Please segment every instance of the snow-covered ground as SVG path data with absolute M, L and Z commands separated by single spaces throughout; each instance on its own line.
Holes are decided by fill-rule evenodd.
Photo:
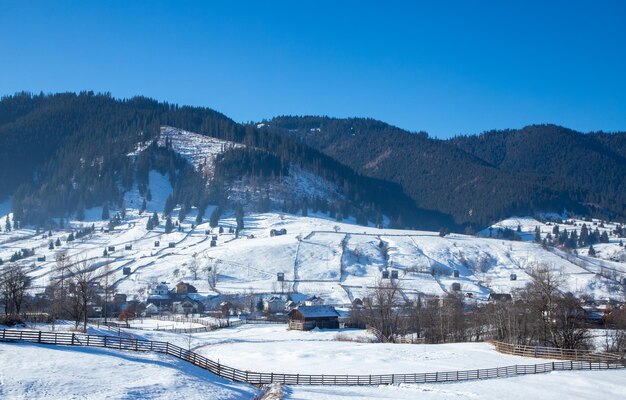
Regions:
M 33 344 L 1 343 L 0 348 L 0 398 L 5 399 L 168 399 L 172 398 L 193 399 L 252 399 L 259 391 L 250 385 L 232 383 L 222 379 L 204 370 L 174 358 L 157 354 L 125 352 L 106 349 L 71 347 L 55 347 Z
M 626 373 L 622 371 L 560 371 L 551 373 L 508 378 L 456 383 L 411 385 L 407 384 L 369 387 L 365 386 L 334 387 L 330 386 L 295 386 L 284 388 L 285 400 L 333 400 L 378 399 L 409 400 L 420 399 L 431 400 L 474 399 L 517 400 L 537 399 L 548 400 L 576 399 L 581 400 L 593 399 L 599 396 L 603 399 L 612 400 L 624 399 L 624 387 L 623 383 L 626 379 Z
M 118 292 L 128 294 L 132 298 L 145 299 L 150 283 L 165 281 L 172 285 L 182 281 L 191 283 L 203 294 L 267 293 L 281 291 L 276 279 L 277 272 L 284 273 L 289 286 L 306 295 L 320 295 L 327 304 L 344 305 L 364 296 L 382 275 L 384 268 L 398 271 L 400 285 L 406 298 L 413 298 L 421 294 L 440 296 L 452 290 L 453 283 L 460 283 L 462 293 L 469 293 L 478 301 L 486 300 L 490 292 L 507 293 L 524 286 L 530 279 L 529 272 L 540 263 L 563 275 L 566 290 L 599 298 L 622 298 L 624 288 L 619 284 L 626 275 L 626 263 L 594 259 L 581 254 L 568 254 L 558 250 L 546 250 L 531 241 L 508 241 L 454 234 L 441 238 L 434 232 L 393 230 L 359 226 L 335 221 L 321 216 L 299 216 L 279 213 L 247 214 L 244 220 L 245 227 L 238 238 L 227 230 L 235 225 L 233 214 L 227 214 L 219 221 L 225 232 L 219 233 L 206 222 L 192 228 L 196 213 L 194 208 L 181 224 L 181 229 L 165 235 L 163 217 L 158 227 L 151 231 L 146 230 L 147 219 L 160 206 L 158 198 L 166 197 L 171 188 L 166 178 L 152 171 L 150 182 L 153 200 L 143 214 L 129 207 L 125 221 L 110 232 L 106 232 L 106 222 L 94 219 L 85 222 L 69 221 L 71 228 L 36 234 L 33 228 L 0 232 L 0 258 L 6 261 L 17 251 L 24 248 L 35 250 L 35 255 L 19 261 L 33 278 L 33 291 L 41 291 L 55 276 L 55 255 L 65 250 L 73 260 L 83 259 L 103 273 L 108 264 L 110 280 L 116 283 Z M 93 235 L 70 242 L 65 241 L 71 230 L 95 224 L 96 231 Z M 218 274 L 215 291 L 209 284 L 208 267 L 216 269 Z M 270 237 L 270 229 L 287 229 L 287 235 Z M 190 267 L 193 262 L 199 266 L 195 280 Z M 613 278 L 598 276 L 601 271 L 612 271 Z M 217 247 L 210 247 L 211 236 L 217 234 Z M 114 245 L 116 250 L 103 257 L 104 249 Z M 49 242 L 58 240 L 62 244 L 49 250 Z M 138 203 L 129 192 L 126 204 Z M 604 245 L 620 248 L 612 237 L 611 243 Z M 130 267 L 131 275 L 123 275 L 124 267 Z M 511 274 L 516 274 L 517 280 L 511 280 Z M 97 215 L 98 209 L 87 214 Z
M 159 146 L 165 146 L 166 140 L 170 141 L 173 149 L 182 156 L 197 169 L 203 171 L 208 178 L 212 177 L 215 158 L 220 154 L 230 149 L 243 147 L 242 144 L 219 139 L 183 130 L 175 127 L 166 126 L 160 128 Z
M 206 341 L 207 345 L 195 350 L 210 359 L 219 360 L 226 365 L 245 370 L 282 373 L 321 374 L 379 374 L 435 372 L 497 367 L 518 364 L 542 363 L 548 360 L 513 356 L 497 353 L 489 343 L 461 343 L 429 345 L 372 343 L 361 343 L 354 341 L 336 341 L 337 331 L 289 331 L 285 325 L 246 325 L 236 328 L 195 335 L 196 338 Z M 367 332 L 362 330 L 345 330 L 343 335 L 355 337 L 368 336 Z
M 313 374 L 370 374 L 445 371 L 548 362 L 550 360 L 519 357 L 498 353 L 488 343 L 465 343 L 434 345 L 387 344 L 338 341 L 338 330 L 288 331 L 285 325 L 245 325 L 189 335 L 167 332 L 129 330 L 138 338 L 166 341 L 195 351 L 223 364 L 253 371 Z M 14 399 L 67 398 L 122 398 L 126 399 L 171 398 L 252 399 L 258 392 L 253 386 L 232 383 L 218 378 L 208 372 L 171 357 L 161 355 L 75 347 L 55 347 L 32 344 L 0 343 L 0 398 Z M 623 383 L 626 379 L 626 370 L 609 371 L 594 371 L 551 372 L 547 374 L 460 383 L 349 387 L 292 386 L 282 388 L 286 399 L 415 399 L 489 398 L 498 399 L 583 399 L 592 398 L 601 390 L 603 399 L 623 399 Z M 341 330 L 341 338 L 359 340 L 370 336 L 365 330 Z

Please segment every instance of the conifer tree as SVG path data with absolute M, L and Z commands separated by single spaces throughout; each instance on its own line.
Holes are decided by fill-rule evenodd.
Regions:
M 109 209 L 108 202 L 105 202 L 103 205 L 101 219 L 105 221 L 108 220 L 109 220 L 110 216 L 109 213 Z
M 588 252 L 588 255 L 591 257 L 595 257 L 596 255 L 595 248 L 594 250 L 593 245 L 590 245 Z
M 166 219 L 165 228 L 165 233 L 168 234 L 172 231 L 174 227 L 171 217 L 168 215 Z

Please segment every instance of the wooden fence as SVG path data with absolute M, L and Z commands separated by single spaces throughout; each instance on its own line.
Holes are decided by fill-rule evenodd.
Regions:
M 202 327 L 190 328 L 162 328 L 150 329 L 136 326 L 132 326 L 127 322 L 119 322 L 109 321 L 105 323 L 104 321 L 97 319 L 90 320 L 90 322 L 95 323 L 99 326 L 104 325 L 117 330 L 119 334 L 120 328 L 125 329 L 130 329 L 156 331 L 172 333 L 191 334 L 196 333 L 209 332 L 213 330 L 234 326 L 237 326 L 247 324 L 284 324 L 287 322 L 254 319 L 250 320 L 238 320 L 216 319 L 215 321 L 211 321 L 196 319 L 187 319 L 183 317 L 178 317 L 161 316 L 157 317 L 150 317 L 153 319 L 183 323 L 186 322 L 190 322 L 203 325 Z
M 126 350 L 142 352 L 157 352 L 178 358 L 211 372 L 227 380 L 257 384 L 281 383 L 287 385 L 380 385 L 404 383 L 429 383 L 474 380 L 542 373 L 566 370 L 600 370 L 625 368 L 624 360 L 605 362 L 567 361 L 525 365 L 517 365 L 494 368 L 457 371 L 401 374 L 369 375 L 324 375 L 288 374 L 246 371 L 226 366 L 184 348 L 165 342 L 131 339 L 120 337 L 66 333 L 58 333 L 2 329 L 0 337 L 0 341 L 11 342 L 29 342 L 52 345 L 73 346 L 104 347 L 119 350 Z
M 538 358 L 543 358 L 565 360 L 597 362 L 608 361 L 618 361 L 623 360 L 623 355 L 612 353 L 601 352 L 601 353 L 582 350 L 575 350 L 536 346 L 518 345 L 495 341 L 493 343 L 497 351 L 506 354 Z

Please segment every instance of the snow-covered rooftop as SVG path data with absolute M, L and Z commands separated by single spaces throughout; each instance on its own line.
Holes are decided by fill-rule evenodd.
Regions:
M 333 306 L 321 305 L 319 306 L 301 306 L 296 309 L 306 318 L 314 318 L 335 317 L 340 316 Z

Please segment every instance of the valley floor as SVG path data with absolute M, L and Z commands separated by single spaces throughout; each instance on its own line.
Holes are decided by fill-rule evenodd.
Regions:
M 359 374 L 404 373 L 459 370 L 521 364 L 543 363 L 550 360 L 511 356 L 498 353 L 488 343 L 461 343 L 434 345 L 386 344 L 337 341 L 337 330 L 288 331 L 285 325 L 245 325 L 190 335 L 155 331 L 129 330 L 136 338 L 166 341 L 195 351 L 223 364 L 248 370 L 310 374 Z M 108 349 L 72 347 L 55 347 L 32 344 L 0 343 L 0 398 L 13 399 L 27 398 L 32 399 L 164 399 L 174 397 L 188 399 L 252 399 L 261 392 L 253 386 L 229 382 L 182 361 L 162 355 L 116 351 Z M 323 386 L 292 386 L 283 388 L 284 399 L 413 399 L 418 398 L 442 400 L 463 398 L 522 399 L 534 398 L 549 399 L 585 399 L 595 397 L 599 393 L 607 400 L 623 398 L 623 384 L 626 380 L 626 370 L 606 371 L 562 371 L 545 374 L 454 383 L 360 387 Z M 369 335 L 364 330 L 342 330 L 342 339 L 365 339 Z M 89 333 L 102 334 L 106 332 L 92 329 Z

